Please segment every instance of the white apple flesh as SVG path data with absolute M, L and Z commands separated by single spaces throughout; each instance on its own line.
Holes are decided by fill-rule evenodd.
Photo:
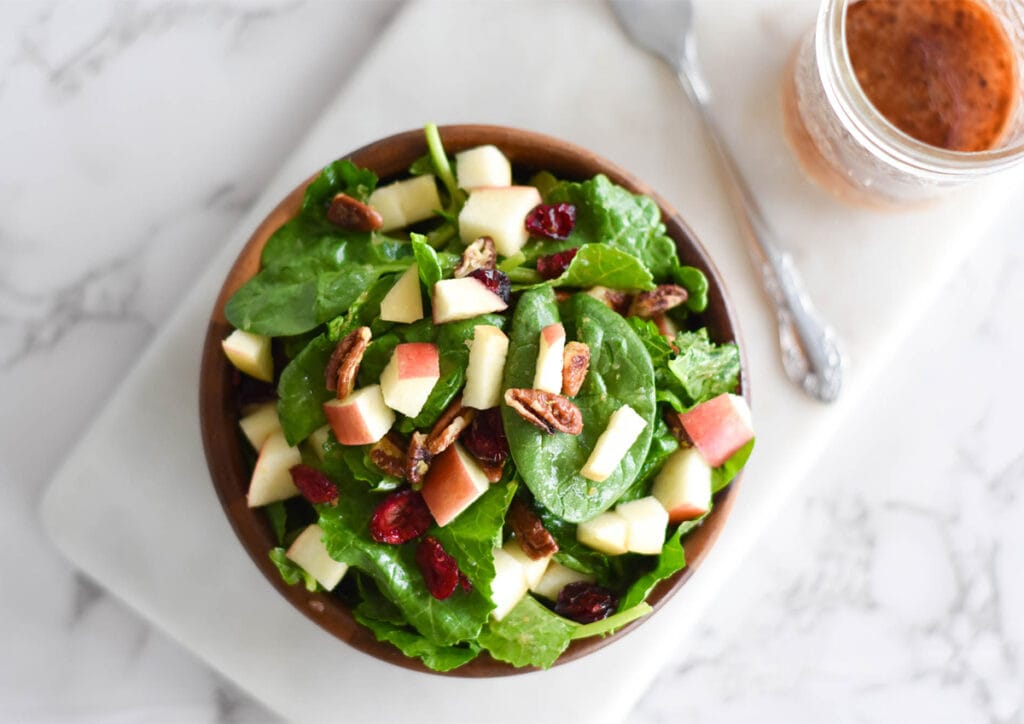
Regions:
M 336 439 L 343 445 L 363 445 L 377 442 L 389 431 L 395 421 L 395 416 L 391 408 L 386 405 L 379 385 L 371 385 L 355 391 L 344 399 L 330 401 L 323 404 L 323 410 Z
M 368 203 L 382 215 L 383 224 L 380 230 L 385 232 L 404 227 L 429 218 L 442 207 L 434 175 L 427 174 L 393 183 L 375 190 L 368 199 Z
M 670 523 L 676 523 L 697 518 L 710 510 L 712 495 L 712 470 L 696 448 L 681 448 L 669 457 L 656 478 L 652 488 L 652 495 L 657 498 L 668 513 Z
M 392 409 L 410 417 L 415 417 L 421 411 L 440 375 L 438 348 L 434 343 L 416 343 L 398 344 L 388 364 L 381 375 L 380 385 L 385 403 Z
M 322 462 L 325 456 L 324 446 L 328 442 L 331 431 L 330 425 L 325 425 L 312 432 L 308 439 L 309 444 L 313 451 Z
M 679 421 L 694 445 L 712 468 L 721 466 L 736 452 L 754 438 L 754 432 L 750 410 L 744 398 L 733 394 L 724 393 L 679 415 Z
M 544 327 L 539 334 L 539 346 L 534 379 L 533 388 L 560 395 L 562 388 L 562 379 L 563 359 L 566 335 L 563 325 L 559 322 Z
M 459 228 L 462 241 L 467 244 L 482 236 L 490 236 L 499 255 L 508 257 L 518 252 L 530 237 L 525 227 L 525 218 L 542 200 L 538 190 L 531 186 L 508 186 L 496 188 L 479 188 L 471 192 L 459 215 Z
M 333 590 L 341 580 L 347 571 L 347 564 L 334 560 L 329 554 L 322 540 L 324 531 L 316 524 L 311 524 L 304 529 L 286 551 L 286 557 L 314 577 L 319 584 L 328 591 Z
M 222 348 L 229 361 L 240 371 L 256 379 L 268 382 L 273 382 L 274 372 L 270 337 L 250 333 L 236 328 L 229 336 L 222 341 Z
M 596 482 L 604 481 L 613 473 L 646 426 L 647 422 L 628 405 L 623 405 L 611 415 L 607 426 L 598 439 L 592 452 L 581 471 L 582 476 Z
M 239 420 L 239 425 L 247 439 L 255 450 L 259 450 L 271 433 L 281 429 L 275 401 L 261 404 L 254 408 Z
M 504 311 L 508 304 L 479 280 L 473 277 L 461 277 L 463 278 L 444 279 L 435 283 L 432 292 L 432 302 L 433 320 L 435 324 L 440 324 L 472 318 L 484 314 Z
M 380 320 L 402 323 L 411 323 L 422 319 L 424 314 L 419 275 L 418 265 L 414 264 L 403 273 L 381 301 L 380 310 Z
M 299 493 L 291 477 L 290 468 L 303 462 L 298 448 L 289 446 L 282 431 L 278 429 L 270 434 L 260 448 L 250 481 L 247 497 L 248 507 L 259 507 L 295 496 Z
M 607 511 L 590 520 L 582 522 L 577 526 L 577 540 L 587 546 L 608 555 L 619 555 L 627 552 L 628 522 L 615 511 Z
M 502 393 L 501 388 L 509 343 L 508 337 L 498 327 L 491 325 L 476 325 L 470 351 L 462 402 L 464 406 L 475 409 L 488 409 L 500 404 Z
M 528 587 L 532 588 L 538 584 L 545 572 L 552 558 L 553 554 L 537 559 L 531 558 L 523 549 L 517 539 L 513 538 L 505 542 L 502 549 L 519 563 L 522 568 Z
M 481 187 L 509 187 L 512 182 L 512 171 L 510 162 L 504 154 L 496 147 L 492 145 L 484 145 L 455 154 L 456 168 L 456 174 L 459 185 L 462 189 L 470 190 Z
M 669 522 L 669 514 L 653 495 L 616 505 L 615 512 L 627 522 L 626 548 L 630 552 L 651 555 L 660 554 L 665 541 L 666 530 Z
M 519 561 L 502 548 L 495 548 L 493 551 L 495 576 L 491 584 L 491 600 L 495 605 L 495 609 L 491 611 L 491 616 L 498 621 L 502 620 L 519 602 L 526 595 L 529 588 L 523 568 Z
M 552 560 L 549 564 L 540 580 L 529 589 L 533 592 L 551 601 L 556 601 L 561 590 L 570 583 L 581 582 L 593 583 L 596 579 L 592 576 L 572 569 Z
M 437 524 L 441 526 L 447 525 L 466 509 L 488 489 L 490 484 L 486 475 L 476 462 L 459 443 L 455 443 L 440 454 L 431 462 L 423 483 L 421 494 Z

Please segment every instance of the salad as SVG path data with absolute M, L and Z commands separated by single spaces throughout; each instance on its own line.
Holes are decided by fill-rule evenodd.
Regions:
M 286 582 L 341 597 L 361 625 L 434 671 L 452 670 L 484 654 L 517 667 L 550 667 L 575 639 L 606 635 L 652 611 L 646 600 L 655 585 L 686 567 L 683 540 L 711 511 L 714 496 L 742 469 L 755 443 L 750 413 L 738 390 L 741 357 L 735 343 L 716 344 L 694 320 L 707 304 L 707 281 L 702 271 L 681 264 L 654 201 L 617 186 L 602 174 L 585 181 L 566 181 L 546 172 L 519 179 L 502 150 L 487 144 L 448 156 L 435 126 L 426 126 L 428 154 L 412 163 L 406 178 L 386 184 L 346 159 L 329 164 L 308 186 L 299 212 L 268 238 L 258 271 L 226 302 L 225 313 L 234 330 L 221 344 L 238 374 L 240 427 L 253 468 L 246 501 L 266 514 L 279 544 L 267 553 Z

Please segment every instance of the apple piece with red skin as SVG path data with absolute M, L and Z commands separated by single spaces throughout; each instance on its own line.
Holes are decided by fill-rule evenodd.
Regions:
M 482 281 L 471 276 L 441 280 L 435 283 L 432 292 L 432 302 L 433 320 L 435 324 L 440 324 L 468 319 L 489 313 L 504 311 L 509 306 L 501 297 L 490 290 Z
M 517 254 L 529 238 L 525 225 L 526 216 L 538 205 L 542 203 L 540 192 L 534 186 L 505 186 L 473 189 L 459 215 L 460 238 L 467 245 L 482 236 L 488 236 L 493 240 L 497 253 L 506 257 Z
M 348 565 L 331 558 L 323 541 L 323 530 L 315 523 L 306 527 L 298 536 L 287 550 L 285 554 L 287 558 L 307 572 L 327 591 L 333 590 L 344 576 L 348 569 Z
M 444 527 L 467 508 L 488 489 L 490 484 L 485 473 L 460 444 L 456 442 L 441 453 L 432 461 L 426 474 L 421 491 L 422 496 L 437 524 Z
M 652 488 L 652 495 L 658 499 L 669 515 L 669 520 L 672 524 L 697 518 L 710 510 L 712 498 L 712 470 L 697 448 L 680 448 L 668 458 L 656 478 Z
M 301 454 L 298 448 L 289 446 L 282 431 L 278 429 L 269 435 L 260 448 L 250 481 L 247 497 L 247 507 L 257 507 L 284 500 L 299 494 L 290 474 L 290 468 L 302 462 Z
M 511 165 L 507 157 L 494 145 L 484 145 L 460 152 L 455 154 L 456 168 L 456 174 L 460 188 L 467 190 L 483 187 L 509 187 L 512 182 L 512 172 Z
M 685 412 L 679 414 L 679 421 L 689 438 L 711 468 L 720 467 L 735 453 L 755 437 L 750 410 L 744 397 L 728 393 L 723 394 L 704 402 Z
M 388 407 L 409 417 L 415 417 L 422 409 L 440 376 L 439 353 L 436 344 L 423 342 L 397 344 L 388 364 L 381 375 L 380 385 L 385 403 Z
M 338 442 L 344 445 L 362 445 L 376 443 L 390 430 L 395 421 L 395 416 L 391 408 L 386 405 L 379 385 L 371 385 L 357 390 L 345 398 L 324 403 L 323 410 L 329 424 Z
M 229 361 L 240 371 L 256 379 L 267 382 L 273 382 L 274 372 L 270 337 L 250 333 L 236 328 L 231 334 L 222 341 L 222 348 Z
M 562 388 L 562 381 L 563 359 L 566 335 L 563 325 L 559 322 L 545 327 L 539 332 L 539 346 L 534 379 L 533 388 L 560 395 Z
M 501 401 L 502 393 L 501 388 L 509 343 L 509 339 L 498 327 L 491 325 L 475 325 L 466 373 L 466 380 L 462 402 L 465 407 L 482 410 L 498 406 Z
M 419 275 L 418 265 L 413 264 L 399 278 L 381 301 L 380 310 L 380 320 L 402 323 L 411 323 L 422 319 L 424 314 Z

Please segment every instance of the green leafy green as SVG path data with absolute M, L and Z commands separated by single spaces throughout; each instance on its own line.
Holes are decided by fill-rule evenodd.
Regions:
M 688 521 L 680 524 L 666 542 L 656 560 L 655 567 L 637 578 L 619 602 L 620 609 L 624 610 L 643 602 L 657 583 L 675 574 L 686 566 L 685 551 L 682 542 L 683 536 L 702 522 L 703 518 L 692 521 Z
M 282 371 L 278 385 L 278 414 L 285 437 L 290 445 L 296 445 L 327 422 L 323 411 L 323 403 L 334 397 L 334 393 L 326 388 L 324 373 L 335 345 L 325 333 L 311 341 Z
M 651 273 L 636 257 L 616 247 L 604 244 L 595 243 L 582 246 L 561 276 L 549 281 L 542 281 L 534 270 L 524 267 L 514 267 L 508 270 L 510 278 L 515 284 L 532 286 L 542 284 L 557 287 L 590 288 L 598 285 L 620 290 L 649 290 L 655 287 Z
M 313 576 L 286 557 L 286 550 L 282 547 L 274 547 L 269 553 L 269 557 L 278 569 L 284 581 L 291 586 L 301 582 L 309 592 L 315 592 L 321 588 Z
M 437 253 L 427 242 L 426 237 L 415 233 L 410 235 L 410 240 L 412 244 L 421 282 L 425 289 L 432 290 L 435 283 L 441 279 L 443 275 Z
M 734 391 L 738 385 L 740 369 L 740 357 L 738 347 L 733 343 L 717 345 L 709 339 L 706 328 L 693 332 L 681 332 L 676 336 L 675 344 L 679 351 L 666 365 L 680 382 L 690 401 L 694 404 L 708 400 L 720 394 Z
M 643 601 L 629 607 L 623 607 L 620 602 L 620 610 L 607 618 L 578 626 L 572 634 L 572 639 L 580 639 L 598 635 L 603 636 L 610 634 L 624 626 L 652 612 L 652 607 Z
M 721 466 L 712 470 L 712 492 L 716 493 L 728 485 L 746 464 L 754 448 L 755 440 L 752 439 L 735 453 Z
M 576 294 L 566 303 L 564 319 L 568 339 L 578 339 L 590 348 L 590 364 L 584 384 L 574 400 L 586 422 L 580 435 L 546 434 L 517 415 L 511 408 L 502 407 L 503 420 L 512 456 L 526 486 L 547 509 L 571 522 L 586 520 L 608 508 L 634 481 L 646 456 L 652 433 L 656 409 L 654 371 L 641 341 L 624 320 L 600 302 L 584 294 Z M 541 328 L 558 321 L 558 312 L 551 289 L 541 288 L 524 293 L 516 307 L 504 380 L 504 388 L 532 388 Z M 618 466 L 606 480 L 596 483 L 579 475 L 612 414 L 623 405 L 629 405 L 648 424 Z
M 373 632 L 378 641 L 390 643 L 400 650 L 406 656 L 419 659 L 429 668 L 435 671 L 444 672 L 461 667 L 478 656 L 481 649 L 475 644 L 471 642 L 458 645 L 445 645 L 436 643 L 406 626 L 397 625 L 393 623 L 376 619 L 366 615 L 360 603 L 353 611 L 355 619 Z
M 487 491 L 466 510 L 445 526 L 436 528 L 432 534 L 440 541 L 446 552 L 456 560 L 460 569 L 477 589 L 490 596 L 491 590 L 490 586 L 495 576 L 493 549 L 501 546 L 501 537 L 506 513 L 516 490 L 516 483 L 492 484 Z
M 495 659 L 507 662 L 518 667 L 525 666 L 550 667 L 569 645 L 577 624 L 555 614 L 527 594 L 501 621 L 491 621 L 480 634 L 478 641 Z
M 270 520 L 277 544 L 283 544 L 287 527 L 287 512 L 283 501 L 277 501 L 266 506 L 265 509 Z

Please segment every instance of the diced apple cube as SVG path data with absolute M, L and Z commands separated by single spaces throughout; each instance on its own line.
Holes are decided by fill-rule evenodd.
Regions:
M 301 463 L 301 454 L 298 448 L 289 446 L 282 431 L 278 429 L 270 434 L 261 446 L 251 478 L 247 496 L 248 507 L 258 507 L 289 498 L 299 493 L 293 482 L 290 472 L 290 468 Z
M 456 170 L 459 186 L 464 189 L 469 190 L 480 187 L 509 187 L 512 182 L 512 169 L 509 160 L 498 148 L 492 145 L 484 145 L 455 154 Z
M 486 475 L 475 460 L 471 457 L 459 443 L 454 443 L 435 458 L 431 463 L 425 477 L 421 493 L 436 522 L 440 526 L 447 525 L 466 509 L 489 488 L 490 484 Z
M 323 588 L 330 591 L 336 587 L 347 571 L 348 565 L 331 558 L 322 540 L 323 536 L 323 531 L 318 524 L 311 524 L 304 529 L 286 551 L 286 557 L 314 577 Z
M 560 395 L 562 388 L 562 380 L 563 358 L 566 336 L 564 328 L 560 322 L 543 327 L 539 335 L 539 346 L 534 379 L 533 388 Z
M 273 402 L 266 402 L 256 407 L 239 420 L 239 425 L 247 439 L 255 450 L 259 450 L 262 445 L 270 434 L 281 427 L 277 411 L 277 404 Z
M 498 327 L 491 325 L 476 325 L 470 351 L 462 402 L 464 406 L 476 409 L 487 409 L 499 405 L 501 400 L 501 388 L 509 342 L 508 338 Z
M 319 459 L 323 460 L 325 456 L 324 446 L 329 439 L 331 429 L 330 425 L 325 425 L 312 432 L 308 438 L 310 446 Z
M 659 501 L 652 495 L 617 505 L 615 510 L 627 523 L 626 547 L 629 552 L 652 555 L 660 553 L 664 544 L 669 518 L 668 514 Z
M 391 408 L 409 417 L 415 417 L 421 411 L 440 375 L 438 347 L 434 344 L 417 342 L 397 345 L 388 364 L 381 375 L 380 383 L 385 403 Z
M 503 550 L 519 562 L 523 570 L 527 583 L 528 587 L 536 586 L 539 582 L 548 566 L 553 554 L 548 555 L 539 559 L 533 559 L 525 552 L 520 544 L 516 539 L 512 538 L 507 541 L 503 546 Z
M 612 414 L 607 426 L 598 439 L 593 450 L 581 472 L 581 476 L 600 483 L 613 473 L 646 426 L 647 422 L 628 405 L 623 405 Z
M 754 436 L 750 410 L 744 398 L 733 394 L 724 393 L 679 415 L 679 420 L 690 439 L 712 468 L 721 466 L 736 452 L 750 441 Z
M 619 555 L 627 552 L 628 522 L 615 511 L 607 511 L 590 520 L 582 522 L 577 526 L 577 540 L 581 543 L 608 555 Z
M 330 426 L 338 442 L 344 445 L 363 445 L 377 442 L 390 430 L 395 421 L 395 416 L 391 408 L 386 405 L 380 385 L 371 385 L 355 391 L 344 399 L 329 401 L 323 405 L 324 412 Z
M 432 299 L 433 320 L 435 324 L 440 324 L 472 318 L 484 314 L 504 311 L 508 305 L 501 297 L 490 290 L 479 280 L 473 277 L 461 277 L 463 278 L 443 279 L 434 284 Z
M 527 593 L 529 588 L 523 568 L 519 561 L 502 548 L 493 549 L 495 576 L 491 584 L 491 600 L 496 606 L 490 615 L 496 620 L 500 621 L 512 610 Z
M 567 567 L 556 561 L 552 560 L 547 567 L 542 578 L 529 590 L 551 601 L 556 601 L 561 590 L 568 584 L 576 582 L 585 582 L 592 583 L 596 580 L 592 575 L 586 574 Z
M 664 464 L 653 485 L 652 495 L 659 500 L 668 513 L 670 522 L 676 523 L 697 518 L 710 510 L 712 497 L 712 470 L 696 448 L 681 448 L 671 455 Z
M 222 341 L 222 348 L 229 361 L 240 371 L 254 378 L 267 382 L 272 382 L 274 377 L 273 361 L 271 350 L 271 341 L 269 337 L 250 333 L 236 328 L 229 336 Z
M 380 310 L 380 320 L 402 323 L 411 323 L 422 319 L 424 314 L 419 275 L 418 265 L 414 264 L 403 273 L 381 301 Z
M 482 236 L 490 236 L 499 255 L 507 257 L 517 253 L 528 240 L 528 233 L 525 227 L 525 218 L 542 201 L 539 191 L 533 186 L 508 186 L 499 188 L 484 188 L 473 190 L 459 215 L 459 228 L 462 241 L 467 244 Z
M 442 208 L 434 175 L 427 174 L 396 182 L 376 189 L 369 197 L 368 203 L 380 213 L 383 219 L 382 232 L 398 229 L 429 218 L 433 215 L 434 211 Z

